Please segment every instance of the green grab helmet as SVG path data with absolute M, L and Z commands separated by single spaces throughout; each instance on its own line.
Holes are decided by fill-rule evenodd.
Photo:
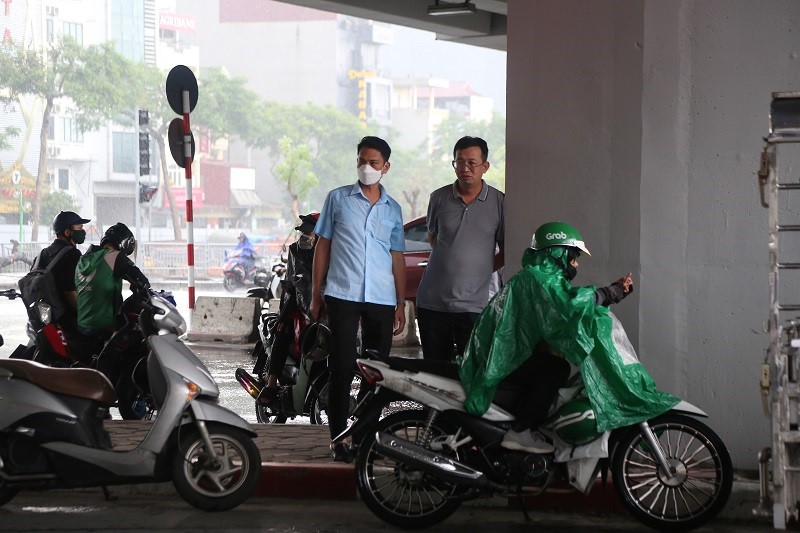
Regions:
M 567 402 L 558 409 L 554 417 L 553 430 L 556 436 L 565 443 L 572 446 L 579 446 L 587 444 L 595 440 L 602 435 L 598 432 L 595 414 L 587 398 L 583 397 L 578 397 Z
M 591 255 L 585 245 L 581 235 L 572 225 L 562 222 L 555 221 L 542 224 L 535 232 L 531 244 L 531 248 L 535 250 L 540 250 L 554 246 L 571 246 L 577 248 L 587 255 Z

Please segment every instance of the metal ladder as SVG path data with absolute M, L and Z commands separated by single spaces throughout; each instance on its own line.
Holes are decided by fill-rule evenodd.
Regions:
M 774 528 L 784 530 L 789 519 L 798 520 L 798 502 L 800 498 L 800 429 L 798 425 L 800 417 L 800 318 L 785 318 L 800 310 L 800 290 L 795 290 L 794 304 L 784 300 L 781 291 L 781 272 L 800 270 L 800 262 L 784 261 L 778 255 L 787 255 L 787 250 L 781 250 L 781 238 L 792 232 L 800 231 L 800 213 L 788 213 L 787 202 L 791 199 L 800 204 L 800 177 L 795 177 L 793 182 L 788 176 L 779 176 L 778 157 L 779 145 L 782 153 L 792 149 L 791 145 L 796 144 L 795 150 L 800 149 L 800 92 L 772 94 L 769 135 L 765 138 L 758 177 L 761 204 L 768 210 L 769 242 L 769 283 L 770 311 L 767 329 L 769 341 L 760 381 L 765 412 L 771 421 L 771 447 L 765 448 L 759 455 L 759 469 L 761 485 L 760 505 L 753 512 L 765 516 L 772 516 Z M 800 260 L 800 246 L 796 246 L 795 257 Z M 800 278 L 794 278 L 797 282 L 794 287 L 800 287 Z M 800 232 L 796 240 L 791 243 L 800 244 Z

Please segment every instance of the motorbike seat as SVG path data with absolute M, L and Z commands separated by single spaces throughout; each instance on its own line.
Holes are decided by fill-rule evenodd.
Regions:
M 88 399 L 109 405 L 114 404 L 117 399 L 113 386 L 103 374 L 93 369 L 75 368 L 53 368 L 31 361 L 15 359 L 0 359 L 0 369 L 5 369 L 15 377 L 32 383 L 44 389 L 54 393 Z
M 391 369 L 396 370 L 414 372 L 422 372 L 434 374 L 443 377 L 456 380 L 460 380 L 459 373 L 459 367 L 456 363 L 452 362 L 436 360 L 414 359 L 393 356 L 388 358 L 388 363 Z

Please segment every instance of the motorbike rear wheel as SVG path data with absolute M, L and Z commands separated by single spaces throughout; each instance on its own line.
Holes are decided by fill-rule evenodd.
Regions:
M 238 428 L 210 423 L 207 426 L 211 442 L 214 448 L 213 455 L 208 452 L 201 434 L 194 426 L 180 434 L 177 453 L 172 466 L 172 477 L 176 491 L 187 502 L 197 508 L 208 511 L 222 511 L 229 510 L 243 503 L 251 494 L 257 485 L 261 471 L 261 460 L 259 451 L 251 437 Z
M 722 440 L 708 427 L 692 417 L 670 413 L 649 421 L 650 427 L 659 440 L 670 465 L 677 470 L 673 477 L 666 477 L 653 456 L 641 430 L 637 427 L 631 428 L 619 441 L 614 452 L 612 462 L 612 477 L 619 496 L 627 510 L 638 520 L 651 527 L 662 530 L 686 530 L 698 527 L 715 517 L 725 505 L 731 492 L 733 477 L 733 470 L 729 454 Z
M 404 529 L 420 529 L 430 527 L 443 521 L 459 508 L 461 499 L 453 497 L 458 485 L 443 481 L 396 460 L 382 456 L 375 448 L 375 432 L 385 432 L 436 451 L 444 453 L 441 442 L 454 431 L 444 422 L 436 419 L 430 426 L 430 437 L 427 444 L 421 441 L 427 427 L 427 413 L 422 411 L 397 412 L 380 420 L 375 427 L 375 431 L 367 434 L 359 447 L 356 462 L 357 485 L 360 496 L 374 514 L 389 524 Z M 456 459 L 457 453 L 449 452 Z

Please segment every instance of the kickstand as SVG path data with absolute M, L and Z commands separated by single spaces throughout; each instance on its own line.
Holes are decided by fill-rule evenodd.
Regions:
M 522 490 L 522 485 L 518 485 L 517 494 L 519 502 L 520 507 L 527 522 L 530 522 L 531 520 L 530 516 L 526 508 L 525 503 L 525 499 Z
M 117 501 L 119 497 L 111 493 L 107 486 L 102 486 L 103 493 L 106 501 Z

